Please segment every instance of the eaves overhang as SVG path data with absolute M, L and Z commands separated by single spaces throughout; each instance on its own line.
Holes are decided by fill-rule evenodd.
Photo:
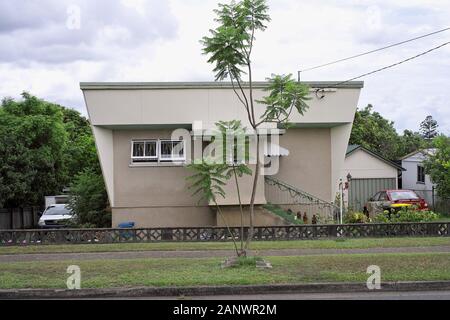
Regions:
M 79 87 L 83 90 L 151 90 L 174 89 L 232 89 L 233 87 L 232 82 L 81 82 Z M 343 83 L 338 81 L 312 81 L 310 82 L 301 82 L 314 89 L 361 89 L 365 86 L 363 81 L 352 81 Z M 263 89 L 269 87 L 269 82 L 253 82 L 253 89 Z M 249 83 L 243 83 L 243 88 L 249 88 Z

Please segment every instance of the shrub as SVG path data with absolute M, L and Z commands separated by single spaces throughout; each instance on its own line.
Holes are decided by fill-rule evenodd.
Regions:
M 304 224 L 302 219 L 298 219 L 290 209 L 287 211 L 281 208 L 280 206 L 268 203 L 269 204 L 264 205 L 263 208 L 282 218 L 292 224 L 296 225 L 300 225 Z
M 77 227 L 91 228 L 96 227 L 100 228 L 107 227 L 111 227 L 111 213 L 109 209 L 107 194 L 102 175 L 98 174 L 95 172 L 88 170 L 78 175 L 71 187 L 71 195 L 69 199 L 69 206 L 77 216 Z
M 359 212 L 350 212 L 346 214 L 344 218 L 344 222 L 348 224 L 357 224 L 368 223 L 369 221 L 368 217 L 363 213 Z
M 431 211 L 422 211 L 415 208 L 409 208 L 405 207 L 400 210 L 393 212 L 389 211 L 385 211 L 375 217 L 374 222 L 381 223 L 392 223 L 413 222 L 430 222 L 435 221 L 439 219 L 439 215 Z

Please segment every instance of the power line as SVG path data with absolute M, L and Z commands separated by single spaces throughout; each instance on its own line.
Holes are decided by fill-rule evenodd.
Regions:
M 325 89 L 329 89 L 361 78 L 380 72 L 402 64 L 420 57 L 439 49 L 445 46 L 450 44 L 450 41 L 449 41 L 419 54 L 409 58 L 401 61 L 382 68 L 372 71 L 345 81 L 339 82 L 333 85 L 334 86 L 329 86 L 325 88 L 321 88 L 316 91 L 316 93 L 317 93 Z
M 414 41 L 440 33 L 450 30 L 450 27 L 449 27 L 430 33 L 417 37 L 400 42 L 393 44 L 377 49 L 359 54 L 349 57 L 337 60 L 331 62 L 301 70 L 301 71 L 298 72 L 305 72 L 321 68 L 335 64 L 353 59 L 360 57 L 377 52 L 391 48 L 397 46 Z

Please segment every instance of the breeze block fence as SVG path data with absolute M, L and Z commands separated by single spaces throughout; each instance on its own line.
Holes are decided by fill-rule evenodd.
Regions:
M 231 228 L 232 236 L 227 228 L 217 227 L 177 228 L 127 229 L 64 229 L 42 230 L 0 230 L 0 246 L 78 244 L 142 243 L 167 242 L 225 242 L 240 238 L 241 229 L 237 227 Z M 328 239 L 400 237 L 450 237 L 450 223 L 432 223 L 366 224 L 322 225 L 279 226 L 271 227 L 255 227 L 254 241 L 282 241 Z M 249 228 L 245 227 L 244 236 L 248 234 Z
M 39 213 L 44 210 L 39 207 L 27 207 L 23 208 L 18 208 L 0 209 L 0 230 L 5 229 L 29 229 L 36 228 L 38 224 L 39 217 Z

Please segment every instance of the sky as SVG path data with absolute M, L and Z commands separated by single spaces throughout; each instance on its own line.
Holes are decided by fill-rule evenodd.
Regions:
M 0 0 L 0 98 L 7 97 L 19 98 L 24 90 L 39 97 L 86 113 L 80 82 L 175 81 L 213 81 L 214 75 L 206 56 L 202 55 L 199 40 L 215 26 L 213 11 L 220 1 L 208 0 Z M 450 27 L 450 0 L 268 0 L 272 20 L 264 33 L 258 33 L 253 56 L 255 80 L 264 80 L 272 74 L 297 74 L 298 70 L 350 56 L 441 29 Z M 430 114 L 438 121 L 441 133 L 450 134 L 450 45 L 402 65 L 366 78 L 359 105 L 363 107 L 370 103 L 383 116 L 395 122 L 396 129 L 401 132 L 405 129 L 417 131 L 422 120 Z M 427 38 L 357 59 L 301 74 L 303 81 L 337 81 L 346 80 L 416 55 L 450 40 L 450 30 Z

